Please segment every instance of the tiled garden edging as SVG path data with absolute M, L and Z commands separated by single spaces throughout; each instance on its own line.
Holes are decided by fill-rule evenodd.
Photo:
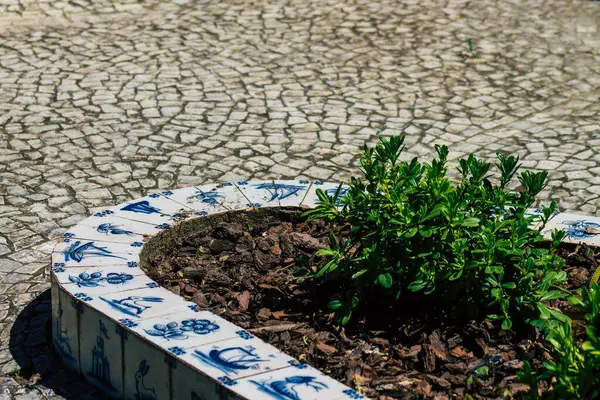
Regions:
M 319 187 L 333 194 L 339 184 L 299 181 L 255 181 L 207 185 L 157 193 L 98 212 L 65 233 L 55 248 L 52 257 L 52 320 L 54 344 L 66 366 L 84 376 L 87 380 L 101 388 L 108 397 L 131 399 L 203 399 L 290 399 L 361 399 L 361 395 L 315 369 L 300 363 L 238 327 L 209 312 L 198 310 L 197 306 L 159 286 L 145 275 L 138 265 L 140 251 L 146 239 L 182 220 L 215 213 L 251 207 L 290 206 L 315 206 L 317 199 L 315 192 Z M 568 235 L 567 241 L 600 244 L 600 218 L 586 217 L 569 214 L 556 214 L 545 231 L 546 236 L 554 227 L 564 229 Z

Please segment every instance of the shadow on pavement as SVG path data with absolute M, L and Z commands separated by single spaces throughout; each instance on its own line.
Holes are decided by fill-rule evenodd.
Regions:
M 52 343 L 51 304 L 50 290 L 48 289 L 28 304 L 18 316 L 10 332 L 9 347 L 12 356 L 19 366 L 20 372 L 15 379 L 20 383 L 26 386 L 34 386 L 43 392 L 48 388 L 68 400 L 99 400 L 104 399 L 94 387 L 89 384 L 81 377 L 64 369 L 61 361 L 54 351 Z

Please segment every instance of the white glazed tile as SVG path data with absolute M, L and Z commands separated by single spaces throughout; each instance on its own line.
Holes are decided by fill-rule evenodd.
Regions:
M 103 234 L 107 237 L 120 238 L 118 237 L 128 236 L 131 232 L 135 235 L 153 235 L 170 226 L 170 224 L 133 221 L 129 219 L 118 217 L 113 214 L 104 215 L 100 212 L 93 216 L 87 218 L 78 224 L 75 228 L 82 227 L 89 227 L 98 232 Z
M 328 182 L 324 183 L 320 181 L 314 181 L 311 185 L 307 192 L 305 197 L 301 205 L 313 208 L 317 205 L 319 200 L 316 193 L 316 189 L 321 189 L 331 196 L 335 195 L 340 183 L 336 183 Z M 347 185 L 342 184 L 342 189 L 340 192 L 338 199 L 339 201 L 344 195 L 348 187 Z
M 75 284 L 80 287 L 103 286 L 110 286 L 106 281 L 112 277 L 119 278 L 121 273 L 133 276 L 145 276 L 144 270 L 143 272 L 139 267 L 131 268 L 120 266 L 108 266 L 100 267 L 95 266 L 91 267 L 73 267 L 69 268 L 57 267 L 52 267 L 52 271 L 60 284 Z
M 78 257 L 75 259 L 63 253 L 52 253 L 52 265 L 55 267 L 62 267 L 67 268 L 74 267 L 97 266 L 118 266 L 123 265 L 124 267 L 138 262 L 139 258 L 137 254 L 109 254 L 89 248 L 80 251 Z
M 203 344 L 216 342 L 237 336 L 236 331 L 241 330 L 237 326 L 207 311 L 195 311 L 187 309 L 154 318 L 144 319 L 131 328 L 133 332 L 141 336 L 165 349 L 176 348 L 186 349 Z
M 85 375 L 86 379 L 101 389 L 105 396 L 109 398 L 119 398 L 123 385 L 123 353 L 122 341 L 117 324 L 91 308 L 85 307 L 80 315 L 80 340 L 81 362 L 81 372 Z
M 236 394 L 222 396 L 227 400 L 243 398 L 256 399 L 270 399 L 319 400 L 323 399 L 340 400 L 349 400 L 368 399 L 355 391 L 315 369 L 304 364 L 291 363 L 293 366 L 230 382 L 225 391 Z
M 235 184 L 243 195 L 245 203 L 238 208 L 252 207 L 275 206 L 279 206 L 279 201 L 277 200 L 278 194 L 276 191 L 272 180 L 265 180 L 263 181 L 258 180 L 254 181 L 240 181 Z
M 220 185 L 214 184 L 195 187 L 189 187 L 160 193 L 164 196 L 196 211 L 196 213 L 205 214 L 227 211 L 227 209 L 221 205 L 225 195 L 224 190 L 216 190 Z
M 140 275 L 133 275 L 126 271 L 110 274 L 106 273 L 99 277 L 97 275 L 91 276 L 72 275 L 78 281 L 75 283 L 64 284 L 62 288 L 72 294 L 79 293 L 83 293 L 87 297 L 94 297 L 94 296 L 143 288 L 152 288 L 157 289 L 159 285 L 144 274 Z
M 600 246 L 600 218 L 596 217 L 565 213 L 560 213 L 553 217 L 546 226 L 543 231 L 544 236 L 549 240 L 551 232 L 555 229 L 563 230 L 566 234 L 564 242 L 577 243 L 581 242 L 589 245 Z
M 87 255 L 96 255 L 100 256 L 105 255 L 109 256 L 113 254 L 139 254 L 144 243 L 141 241 L 129 243 L 121 243 L 82 239 L 60 238 L 53 251 L 55 253 L 61 253 L 65 256 L 65 260 L 73 259 L 76 260 L 84 257 Z
M 143 288 L 94 296 L 86 303 L 103 313 L 112 317 L 124 326 L 132 327 L 138 324 L 140 320 L 145 319 L 154 318 L 162 315 L 174 313 L 195 307 L 192 303 L 184 301 L 181 297 L 161 287 L 152 288 L 147 287 Z
M 172 399 L 209 400 L 222 400 L 221 394 L 221 384 L 197 371 L 180 362 L 175 362 L 172 371 Z
M 300 206 L 305 196 L 306 196 L 311 185 L 307 180 L 277 180 L 273 182 L 277 187 L 278 200 L 281 206 Z
M 179 358 L 211 377 L 226 382 L 265 372 L 287 367 L 294 359 L 259 339 L 244 331 L 245 335 L 193 348 L 180 355 Z
M 172 359 L 159 349 L 134 335 L 126 334 L 124 344 L 124 397 L 126 400 L 161 399 L 170 399 L 170 395 L 169 362 Z
M 201 197 L 209 195 L 214 197 L 219 203 L 222 208 L 226 210 L 233 210 L 244 209 L 249 207 L 248 201 L 236 185 L 230 182 L 226 182 L 216 185 L 208 185 L 198 186 L 197 189 L 202 193 Z
M 192 209 L 158 194 L 153 194 L 142 198 L 116 206 L 106 211 L 112 211 L 112 215 L 123 218 L 148 223 L 157 226 L 163 224 L 172 224 L 178 220 L 178 216 L 187 213 L 194 211 Z
M 237 185 L 252 206 L 256 207 L 269 206 L 299 206 L 304 198 L 310 185 L 307 181 L 274 181 L 261 181 L 239 182 Z
M 59 300 L 55 318 L 53 320 L 53 339 L 54 347 L 68 369 L 79 373 L 79 344 L 78 321 L 78 302 L 61 289 L 57 287 Z
M 103 242 L 128 243 L 139 242 L 143 242 L 145 238 L 142 234 L 135 233 L 123 227 L 123 225 L 117 225 L 109 222 L 107 223 L 101 223 L 96 226 L 77 225 L 63 234 L 63 238 L 67 238 L 71 240 L 87 240 Z M 156 228 L 154 231 L 158 231 Z

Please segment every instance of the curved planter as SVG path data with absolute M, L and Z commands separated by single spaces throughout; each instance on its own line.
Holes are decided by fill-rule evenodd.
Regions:
M 315 206 L 317 199 L 315 192 L 318 187 L 335 194 L 338 183 L 298 181 L 258 181 L 216 184 L 160 192 L 101 211 L 86 219 L 63 235 L 53 252 L 51 274 L 53 341 L 56 349 L 67 367 L 80 374 L 111 398 L 161 400 L 266 399 L 289 400 L 321 399 L 334 400 L 365 398 L 354 390 L 281 352 L 233 324 L 160 287 L 139 268 L 139 253 L 148 238 L 186 218 L 252 207 L 287 206 Z M 600 219 L 559 213 L 551 221 L 546 232 L 556 227 L 567 230 L 569 241 L 599 244 L 594 230 L 600 231 Z

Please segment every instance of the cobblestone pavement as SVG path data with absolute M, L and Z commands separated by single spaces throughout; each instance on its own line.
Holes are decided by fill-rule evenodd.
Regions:
M 406 132 L 409 154 L 431 158 L 433 143 L 450 143 L 453 158 L 474 152 L 488 159 L 500 150 L 521 154 L 524 166 L 548 171 L 552 180 L 543 197 L 557 199 L 561 209 L 596 213 L 600 202 L 600 23 L 600 3 L 587 1 L 345 0 L 238 0 L 112 1 L 0 0 L 0 376 L 0 399 L 52 398 L 52 389 L 76 388 L 77 379 L 59 371 L 46 345 L 49 285 L 45 271 L 54 238 L 99 207 L 144 195 L 148 190 L 240 178 L 294 178 L 345 179 L 357 171 L 356 152 L 379 136 Z M 75 394 L 62 392 L 66 398 L 82 398 Z M 7 377 L 12 372 L 20 383 Z M 472 52 L 465 40 L 472 39 Z

